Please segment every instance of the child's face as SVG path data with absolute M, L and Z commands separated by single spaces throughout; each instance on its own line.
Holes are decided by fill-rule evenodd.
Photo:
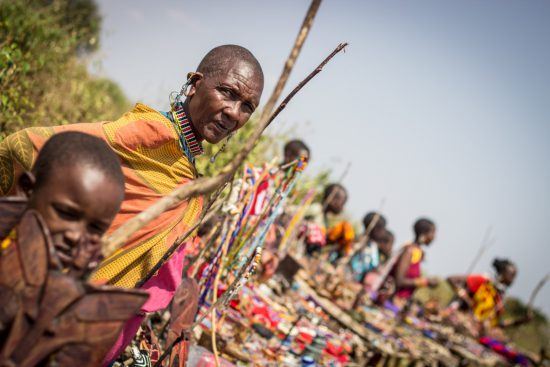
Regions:
M 284 152 L 284 159 L 283 164 L 287 164 L 303 157 L 307 162 L 309 159 L 309 154 L 307 150 L 296 149 L 292 149 Z
M 75 166 L 68 165 L 55 168 L 40 186 L 35 188 L 29 195 L 29 208 L 37 210 L 43 218 L 50 231 L 55 248 L 64 268 L 71 270 L 77 269 L 83 271 L 95 265 L 101 253 L 101 237 L 106 232 L 118 211 L 123 197 L 123 188 L 99 169 L 89 165 Z
M 328 211 L 334 214 L 339 214 L 343 211 L 345 203 L 346 203 L 347 199 L 347 195 L 345 191 L 339 188 L 335 188 L 335 193 L 334 191 L 332 195 L 329 195 L 330 200 L 327 205 L 327 211 Z
M 382 242 L 381 242 L 378 244 L 380 251 L 384 254 L 388 256 L 390 256 L 392 252 L 394 240 L 392 239 L 390 239 L 390 240 Z
M 507 286 L 511 286 L 513 283 L 515 279 L 517 272 L 516 266 L 510 265 L 508 266 L 507 266 L 505 270 L 501 276 L 501 281 Z
M 435 227 L 432 226 L 432 227 L 429 232 L 425 234 L 424 240 L 424 244 L 429 245 L 434 241 L 435 237 L 436 230 Z

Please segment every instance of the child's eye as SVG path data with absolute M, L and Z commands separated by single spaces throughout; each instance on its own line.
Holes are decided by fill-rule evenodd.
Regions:
M 74 220 L 78 220 L 80 217 L 80 213 L 79 213 L 73 209 L 60 205 L 55 205 L 54 208 L 59 217 L 65 220 L 74 221 Z
M 105 233 L 108 228 L 104 225 L 99 223 L 93 223 L 89 225 L 90 231 L 93 235 L 94 234 L 101 236 Z

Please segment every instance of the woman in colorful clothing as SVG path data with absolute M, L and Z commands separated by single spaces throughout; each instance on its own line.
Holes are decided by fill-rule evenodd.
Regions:
M 421 263 L 424 257 L 423 246 L 429 246 L 433 241 L 435 237 L 436 227 L 434 222 L 429 219 L 421 218 L 415 222 L 414 227 L 415 239 L 413 243 L 405 245 L 402 249 L 396 264 L 392 271 L 392 275 L 395 280 L 396 291 L 393 298 L 395 304 L 399 307 L 403 306 L 412 296 L 415 290 L 421 287 L 435 287 L 439 281 L 435 278 L 421 276 Z
M 504 309 L 504 304 L 503 299 L 506 291 L 513 283 L 517 274 L 517 269 L 514 263 L 507 259 L 503 259 L 495 258 L 492 265 L 495 270 L 495 276 L 491 277 L 483 274 L 472 274 L 464 276 L 453 276 L 448 278 L 448 281 L 455 290 L 465 306 L 471 310 L 474 317 L 479 324 L 480 342 L 502 354 L 510 360 L 521 365 L 527 365 L 526 359 L 522 356 L 506 346 L 503 342 L 499 341 L 505 338 L 500 328 L 505 328 L 519 325 L 530 321 L 531 317 L 531 311 L 525 317 L 515 320 L 502 320 L 502 316 Z M 490 337 L 496 335 L 496 338 Z

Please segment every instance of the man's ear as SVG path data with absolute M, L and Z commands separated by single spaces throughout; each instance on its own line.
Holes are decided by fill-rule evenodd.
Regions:
M 19 177 L 18 181 L 17 188 L 18 195 L 25 196 L 28 198 L 31 196 L 32 192 L 35 188 L 36 180 L 35 176 L 30 172 L 26 171 Z
M 198 87 L 202 82 L 204 78 L 203 74 L 199 72 L 195 72 L 193 73 L 189 73 L 190 85 L 190 87 L 188 91 L 186 96 L 188 97 L 192 97 L 196 92 L 196 90 Z

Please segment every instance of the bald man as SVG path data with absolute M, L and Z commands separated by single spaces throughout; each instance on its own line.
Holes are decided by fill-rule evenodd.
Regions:
M 125 178 L 125 198 L 108 234 L 168 193 L 198 177 L 194 164 L 196 155 L 202 154 L 201 142 L 218 143 L 245 124 L 259 104 L 264 82 L 262 69 L 256 58 L 245 48 L 234 45 L 226 45 L 213 48 L 201 61 L 195 72 L 189 73 L 181 98 L 177 98 L 169 112 L 161 112 L 140 103 L 116 121 L 78 124 L 52 127 L 28 128 L 13 134 L 0 143 L 0 195 L 13 194 L 19 175 L 26 170 L 30 170 L 38 152 L 51 135 L 64 131 L 80 131 L 97 136 L 105 140 L 120 158 Z M 161 258 L 178 237 L 184 234 L 197 221 L 202 209 L 203 197 L 196 197 L 171 208 L 133 235 L 125 246 L 103 261 L 93 276 L 93 282 L 106 283 L 130 288 L 135 287 Z M 143 287 L 152 295 L 141 311 L 148 312 L 156 311 L 167 306 L 181 280 L 185 246 L 181 246 L 168 262 Z M 131 338 L 139 326 L 139 319 L 125 329 L 123 339 L 111 356 L 115 356 Z M 58 215 L 64 215 L 56 208 L 51 208 Z M 75 228 L 83 224 L 74 220 Z

